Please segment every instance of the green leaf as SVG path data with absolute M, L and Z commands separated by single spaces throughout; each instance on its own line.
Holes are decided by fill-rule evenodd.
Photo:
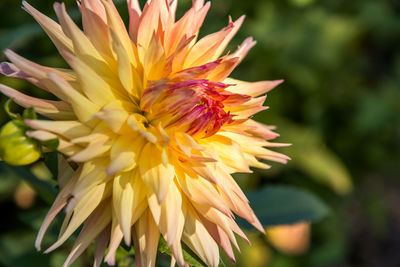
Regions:
M 51 178 L 56 179 L 57 179 L 58 175 L 58 153 L 56 152 L 49 152 L 43 154 L 44 158 L 44 162 L 51 173 L 53 177 Z
M 46 147 L 52 151 L 56 151 L 59 145 L 59 139 L 57 138 L 53 138 L 55 139 L 52 139 L 44 141 L 40 141 L 40 144 Z
M 133 266 L 134 260 L 134 250 L 133 246 L 128 249 L 125 248 L 121 246 L 119 246 L 116 253 L 116 258 L 117 266 L 120 267 L 126 267 Z
M 248 193 L 247 196 L 250 202 L 250 204 L 261 223 L 265 226 L 287 224 L 291 224 L 302 221 L 315 222 L 320 220 L 329 214 L 329 208 L 319 199 L 314 195 L 302 189 L 288 186 L 277 186 L 267 186 L 258 191 Z
M 186 263 L 187 263 L 191 266 L 196 267 L 206 267 L 206 264 L 191 250 L 188 246 L 183 243 L 182 244 L 183 256 Z M 161 237 L 159 242 L 158 249 L 161 253 L 167 254 L 171 256 L 172 254 L 164 238 Z
M 33 119 L 33 120 L 37 119 L 37 116 L 33 108 L 28 108 L 23 111 L 22 118 L 25 119 Z

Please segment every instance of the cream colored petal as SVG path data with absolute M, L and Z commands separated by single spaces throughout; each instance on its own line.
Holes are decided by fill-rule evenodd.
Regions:
M 95 187 L 83 197 L 74 209 L 74 213 L 69 223 L 67 228 L 62 236 L 50 247 L 44 253 L 49 253 L 64 243 L 71 234 L 85 221 L 100 203 L 103 198 L 103 194 L 105 193 L 106 186 L 107 185 L 103 183 Z
M 214 208 L 201 205 L 197 205 L 195 204 L 194 206 L 197 211 L 206 219 L 211 222 L 217 225 L 222 229 L 229 238 L 229 239 L 235 246 L 239 251 L 239 247 L 235 236 L 231 227 L 231 223 L 232 219 L 231 217 L 228 217 L 216 209 Z
M 63 139 L 56 135 L 46 131 L 39 130 L 35 131 L 27 131 L 26 134 L 29 137 L 42 141 L 46 141 L 58 138 L 59 144 L 57 148 L 58 151 L 68 156 L 70 156 L 80 152 L 82 149 L 82 147 L 77 146 Z
M 80 30 L 67 13 L 64 4 L 54 3 L 54 8 L 62 28 L 65 34 L 72 40 L 73 44 L 73 52 L 69 51 L 71 53 L 76 54 L 78 58 L 93 68 L 97 73 L 102 74 L 107 74 L 109 70 L 104 60 L 85 34 Z
M 72 139 L 83 136 L 91 134 L 92 129 L 83 124 L 78 121 L 60 121 L 38 120 L 25 120 L 25 123 L 29 126 L 37 130 L 42 130 L 51 132 L 61 136 L 69 140 Z
M 248 166 L 248 164 L 244 156 L 240 145 L 235 141 L 227 137 L 217 134 L 201 141 L 200 144 L 205 147 L 211 150 L 216 152 L 223 163 L 239 172 L 251 172 Z
M 52 119 L 57 120 L 62 120 L 75 119 L 76 117 L 72 110 L 71 106 L 65 102 L 61 101 L 55 101 L 47 100 L 36 98 L 23 94 L 16 90 L 7 86 L 0 84 L 0 92 L 12 99 L 16 103 L 21 106 L 25 108 L 34 108 L 35 112 Z
M 74 111 L 76 115 L 80 121 L 85 122 L 91 119 L 92 115 L 96 113 L 100 108 L 100 107 L 82 95 L 73 88 L 63 79 L 56 74 L 50 73 L 49 77 L 53 82 L 55 87 L 58 91 L 60 95 L 63 95 L 63 99 L 72 105 Z
M 110 230 L 111 226 L 110 224 L 96 237 L 95 241 L 94 258 L 94 260 L 93 267 L 100 267 L 101 264 L 105 254 L 110 237 Z
M 254 98 L 241 105 L 233 107 L 230 107 L 229 110 L 231 113 L 235 115 L 235 119 L 246 119 L 257 113 L 267 109 L 269 108 L 264 106 L 263 105 L 267 97 L 263 96 L 261 97 Z
M 229 78 L 228 78 L 224 80 L 224 83 L 228 84 L 232 84 L 233 86 L 228 87 L 227 90 L 234 93 L 248 95 L 253 97 L 257 97 L 266 93 L 267 93 L 277 86 L 283 82 L 283 80 L 270 81 L 248 82 L 240 81 L 235 79 Z
M 154 267 L 156 259 L 158 243 L 160 234 L 156 224 L 155 223 L 151 213 L 148 209 L 139 219 L 135 225 L 135 235 L 136 239 L 135 246 L 136 255 L 140 255 L 140 263 L 142 264 L 137 264 L 137 266 L 146 267 Z
M 170 187 L 169 191 L 163 203 L 162 202 L 160 221 L 158 226 L 159 226 L 160 231 L 163 235 L 169 246 L 173 244 L 176 238 L 181 238 L 177 236 L 178 227 L 177 229 L 179 217 L 182 211 L 182 200 L 181 193 L 175 184 L 176 183 L 172 183 Z
M 62 188 L 60 192 L 57 196 L 52 206 L 48 212 L 41 226 L 36 239 L 35 244 L 36 249 L 39 250 L 41 249 L 41 243 L 43 239 L 44 235 L 51 223 L 59 212 L 66 206 L 67 202 L 71 195 L 72 191 L 73 188 L 79 176 L 79 175 L 81 168 L 79 168 L 75 173 L 69 180 L 67 184 Z
M 199 218 L 201 222 L 204 226 L 208 232 L 215 241 L 226 253 L 233 263 L 236 263 L 235 257 L 232 248 L 230 241 L 230 240 L 227 235 L 223 230 L 223 229 L 216 224 L 208 220 L 200 213 L 198 213 Z
M 112 146 L 109 140 L 99 140 L 97 141 L 91 142 L 88 146 L 78 153 L 72 156 L 70 159 L 76 162 L 85 162 L 104 156 L 106 152 L 110 150 Z
M 108 252 L 105 257 L 104 261 L 109 265 L 114 266 L 115 264 L 115 259 L 117 250 L 123 238 L 123 233 L 121 229 L 119 224 L 117 222 L 115 215 L 115 213 L 113 213 L 112 231 L 111 236 L 110 242 L 108 248 Z
M 147 143 L 144 147 L 140 155 L 140 160 L 139 165 L 141 176 L 146 185 L 150 187 L 154 192 L 157 196 L 159 203 L 162 203 L 166 196 L 175 175 L 175 171 L 173 165 L 170 163 L 163 164 L 162 154 L 166 152 L 164 152 L 151 143 Z
M 137 64 L 131 60 L 130 61 L 129 55 L 119 37 L 112 29 L 110 31 L 112 39 L 112 46 L 113 50 L 117 57 L 118 65 L 118 73 L 119 79 L 121 83 L 130 96 L 138 98 L 140 97 L 142 85 L 142 80 L 137 71 L 137 70 L 134 66 Z
M 118 12 L 112 0 L 101 0 L 105 8 L 107 16 L 108 25 L 116 35 L 120 41 L 125 50 L 132 65 L 136 68 L 138 65 L 136 57 L 134 50 L 137 49 L 131 40 L 127 31 L 125 25 Z
M 83 62 L 77 57 L 70 53 L 64 52 L 63 56 L 76 73 L 78 77 L 83 93 L 87 96 L 89 100 L 98 105 L 103 106 L 107 104 L 116 98 L 113 88 L 106 82 L 88 65 Z
M 213 185 L 206 180 L 199 177 L 191 177 L 187 175 L 184 171 L 177 171 L 177 176 L 180 187 L 185 194 L 191 202 L 194 202 L 199 204 L 213 207 L 219 210 L 230 217 L 231 213 L 229 209 L 226 205 L 223 199 Z
M 16 68 L 26 76 L 26 80 L 34 84 L 40 88 L 53 94 L 59 98 L 63 100 L 63 95 L 58 92 L 50 81 L 48 75 L 52 73 L 56 74 L 65 80 L 72 84 L 76 85 L 76 77 L 72 74 L 70 70 L 65 70 L 46 67 L 35 63 L 25 58 L 24 58 L 10 50 L 6 49 L 5 54 L 10 61 L 14 63 L 14 67 Z
M 58 185 L 60 188 L 61 189 L 65 187 L 73 176 L 75 172 L 74 170 L 64 157 L 63 155 L 58 155 L 58 175 L 57 179 Z
M 204 150 L 204 148 L 198 144 L 196 140 L 194 139 L 189 135 L 185 133 L 181 132 L 176 132 L 175 135 L 176 141 L 180 149 L 189 157 L 191 157 L 192 150 Z
M 62 267 L 67 267 L 71 265 L 84 251 L 90 244 L 106 227 L 111 221 L 111 204 L 107 201 L 102 202 L 92 213 L 85 222 L 83 227 L 74 244 L 68 257 Z
M 59 51 L 65 50 L 72 52 L 73 48 L 72 42 L 63 32 L 59 24 L 58 24 L 49 18 L 38 11 L 30 5 L 25 1 L 22 1 L 22 5 L 25 10 L 31 15 L 35 18 L 35 19 L 41 26 L 56 46 Z
M 238 64 L 241 62 L 248 53 L 250 50 L 250 49 L 254 47 L 256 43 L 253 39 L 252 37 L 247 37 L 242 43 L 234 53 L 226 56 L 226 58 L 237 58 L 239 59 L 239 63 Z
M 269 142 L 257 137 L 248 136 L 235 133 L 226 132 L 222 132 L 219 134 L 231 139 L 240 144 L 242 151 L 249 154 L 257 157 L 262 158 L 267 157 L 264 159 L 274 158 L 279 162 L 286 163 L 291 159 L 287 156 L 277 152 L 275 152 L 263 147 L 283 147 L 288 146 L 291 144 L 273 143 Z
M 146 206 L 147 205 L 143 205 L 145 198 L 146 193 L 144 188 L 143 183 L 138 175 L 138 171 L 136 170 L 134 171 L 126 172 L 119 175 L 114 179 L 113 188 L 113 204 L 114 210 L 124 236 L 125 243 L 129 246 L 131 242 L 131 228 L 134 223 L 140 218 L 145 210 Z
M 195 211 L 190 207 L 188 207 L 188 211 L 186 217 L 185 225 L 182 238 L 185 243 L 210 267 L 217 267 L 219 263 L 219 250 L 218 246 L 200 221 Z
M 83 167 L 82 173 L 79 178 L 72 192 L 74 196 L 74 200 L 69 203 L 69 209 L 72 209 L 75 204 L 80 201 L 80 199 L 96 186 L 103 183 L 107 181 L 107 177 L 104 169 L 105 163 L 105 159 L 99 159 L 84 164 Z
M 131 222 L 133 210 L 133 201 L 135 192 L 130 181 L 132 179 L 136 176 L 136 172 L 125 172 L 115 177 L 113 183 L 113 193 L 112 197 L 113 203 L 113 207 L 125 239 L 125 243 L 129 246 L 131 241 Z
M 119 137 L 114 143 L 111 149 L 111 162 L 107 169 L 107 174 L 110 176 L 120 171 L 128 171 L 132 169 L 137 165 L 138 157 L 145 143 L 145 139 L 139 135 L 135 135 L 129 136 L 124 135 Z

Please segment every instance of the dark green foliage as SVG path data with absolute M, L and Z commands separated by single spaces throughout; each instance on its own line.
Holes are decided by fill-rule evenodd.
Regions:
M 286 224 L 292 224 L 303 221 L 314 222 L 318 222 L 329 213 L 329 208 L 316 197 L 308 192 L 298 188 L 286 186 L 279 186 L 271 185 L 256 191 L 248 193 L 247 196 L 255 213 L 263 225 L 268 226 Z

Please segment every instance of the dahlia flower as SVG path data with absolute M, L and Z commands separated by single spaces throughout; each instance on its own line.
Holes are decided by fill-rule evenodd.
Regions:
M 137 266 L 154 266 L 160 235 L 164 238 L 172 253 L 172 264 L 186 265 L 182 252 L 182 242 L 190 248 L 209 266 L 218 266 L 220 246 L 234 262 L 232 244 L 238 249 L 235 233 L 246 241 L 246 236 L 234 221 L 235 215 L 242 217 L 263 233 L 263 228 L 250 207 L 247 198 L 231 176 L 235 172 L 251 172 L 250 167 L 265 168 L 271 167 L 260 160 L 267 160 L 285 163 L 289 158 L 267 148 L 285 145 L 268 141 L 278 136 L 270 126 L 263 125 L 251 119 L 254 114 L 265 109 L 263 103 L 266 97 L 262 96 L 282 81 L 245 82 L 229 78 L 230 74 L 255 44 L 252 38 L 247 38 L 235 52 L 223 54 L 228 43 L 242 25 L 244 15 L 235 21 L 230 20 L 226 28 L 197 40 L 199 30 L 211 5 L 201 0 L 194 0 L 191 8 L 180 20 L 175 18 L 176 0 L 149 0 L 142 11 L 137 0 L 128 0 L 129 28 L 128 31 L 111 0 L 79 0 L 78 4 L 82 15 L 83 32 L 67 14 L 64 4 L 55 3 L 54 7 L 59 24 L 44 15 L 26 2 L 22 2 L 23 7 L 41 25 L 71 69 L 49 68 L 32 62 L 9 50 L 4 53 L 12 63 L 3 62 L 0 69 L 4 75 L 24 79 L 57 97 L 58 101 L 35 98 L 1 84 L 0 91 L 24 107 L 33 107 L 36 112 L 50 119 L 24 120 L 31 130 L 26 133 L 28 137 L 43 141 L 58 138 L 60 192 L 43 222 L 36 241 L 36 246 L 39 251 L 44 234 L 58 213 L 65 210 L 65 218 L 57 241 L 44 252 L 49 252 L 59 247 L 83 224 L 72 250 L 63 266 L 69 266 L 94 240 L 95 244 L 95 266 L 99 266 L 103 258 L 110 265 L 114 265 L 116 250 L 121 242 L 134 246 Z

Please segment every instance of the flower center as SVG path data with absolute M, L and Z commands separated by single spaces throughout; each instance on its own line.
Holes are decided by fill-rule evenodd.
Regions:
M 214 82 L 203 79 L 192 79 L 194 80 L 173 82 L 169 80 L 162 80 L 154 82 L 150 82 L 142 97 L 141 104 L 141 108 L 150 122 L 155 125 L 161 124 L 166 130 L 174 128 L 174 131 L 180 131 L 201 138 L 208 137 L 215 134 L 223 125 L 234 121 L 234 116 L 229 112 L 229 107 L 237 106 L 249 100 L 250 96 L 235 94 L 226 90 L 230 85 L 218 82 Z

